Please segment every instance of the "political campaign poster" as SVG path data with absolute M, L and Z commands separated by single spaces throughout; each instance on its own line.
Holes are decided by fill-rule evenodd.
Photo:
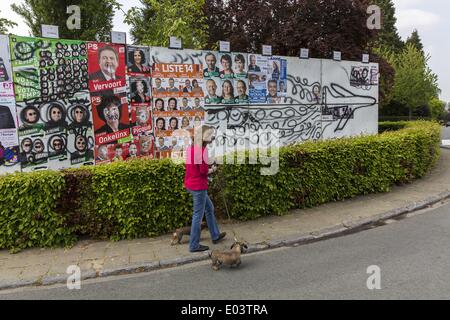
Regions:
M 211 78 L 209 79 L 205 79 L 205 95 L 204 102 L 205 100 L 205 105 L 214 105 L 221 104 L 222 102 L 222 81 L 218 78 Z
M 251 54 L 249 57 L 248 75 L 249 83 L 249 102 L 253 104 L 262 104 L 266 103 L 267 89 L 267 83 L 269 75 L 270 70 L 269 61 L 269 57 L 260 55 Z
M 127 46 L 127 74 L 130 76 L 141 76 L 150 77 L 151 75 L 150 52 L 150 48 L 145 46 Z
M 233 65 L 234 77 L 238 79 L 244 79 L 248 77 L 248 70 L 247 59 L 248 55 L 245 53 L 233 53 L 232 56 Z
M 122 143 L 127 142 L 130 138 L 130 124 L 128 110 L 128 103 L 126 95 L 122 94 L 123 95 L 116 95 L 108 96 L 110 95 L 92 97 L 93 120 L 95 137 L 95 144 L 98 145 L 116 143 Z
M 10 50 L 13 69 L 14 89 L 17 98 L 18 132 L 20 139 L 20 157 L 24 159 L 22 170 L 29 171 L 44 169 L 57 169 L 66 168 L 77 164 L 92 163 L 93 154 L 92 121 L 85 120 L 90 117 L 88 75 L 87 44 L 83 41 L 10 36 Z M 76 126 L 77 118 L 75 110 L 78 114 L 81 107 L 75 109 L 71 107 L 81 99 L 85 109 L 83 117 L 84 125 L 82 137 L 71 130 L 71 126 Z M 83 159 L 79 158 L 73 163 L 75 154 L 87 156 Z M 85 146 L 85 151 L 80 152 L 83 142 Z
M 180 97 L 204 97 L 203 88 L 203 78 L 200 65 L 196 64 L 153 64 L 152 72 L 153 84 L 153 98 Z
M 195 124 L 201 125 L 204 121 L 204 83 L 202 65 L 198 64 L 154 64 L 152 69 L 153 83 L 153 110 L 154 128 L 157 157 L 160 158 L 180 156 L 179 151 L 186 147 L 183 143 L 184 140 L 172 138 L 175 135 L 179 135 L 181 131 L 186 135 L 192 136 Z
M 12 70 L 10 62 L 9 43 L 8 36 L 0 35 L 0 174 L 9 172 L 20 171 L 19 160 L 19 144 L 17 130 L 16 104 L 14 95 L 13 84 Z
M 94 165 L 94 137 L 92 113 L 90 95 L 87 93 L 81 93 L 70 99 L 67 105 L 67 118 L 68 122 L 67 137 L 67 150 L 71 168 L 72 167 L 79 167 L 85 165 Z
M 20 157 L 21 167 L 23 172 L 29 172 L 39 170 L 43 170 L 48 169 L 48 136 L 42 135 L 32 135 L 24 137 L 19 137 L 20 149 Z
M 203 54 L 203 78 L 206 79 L 217 77 L 219 77 L 220 73 L 220 71 L 217 63 L 218 61 L 216 52 L 208 51 L 204 51 Z
M 138 136 L 146 132 L 152 132 L 153 130 L 151 107 L 151 105 L 142 105 L 138 106 L 132 106 L 131 121 L 132 128 L 132 132 L 133 136 Z
M 130 99 L 130 106 L 140 106 L 151 105 L 151 89 L 150 78 L 140 77 L 129 77 Z
M 134 143 L 137 147 L 139 157 L 143 157 L 153 159 L 155 150 L 154 148 L 155 142 L 154 134 L 147 131 L 145 133 L 141 134 L 138 136 L 134 136 Z
M 252 104 L 277 104 L 282 103 L 285 92 L 282 93 L 281 90 L 286 91 L 287 77 L 287 60 L 279 57 L 271 57 L 251 54 L 249 57 L 248 76 L 249 90 L 249 102 Z
M 243 78 L 239 78 L 241 79 L 234 79 L 234 86 L 235 104 L 248 104 L 249 102 L 248 80 L 249 79 Z
M 271 57 L 270 61 L 271 67 L 272 65 L 271 71 L 271 75 L 270 80 L 275 80 L 268 84 L 268 92 L 269 94 L 267 103 L 281 103 L 284 101 L 284 97 L 286 97 L 287 81 L 287 60 L 280 57 Z M 274 91 L 274 85 L 275 81 L 277 86 L 276 93 L 275 95 Z
M 221 89 L 222 94 L 221 99 L 222 97 L 221 103 L 224 104 L 235 104 L 235 91 L 233 83 L 233 79 L 223 79 L 225 80 L 221 80 L 221 85 L 222 91 Z
M 219 53 L 219 77 L 222 79 L 233 79 L 235 75 L 234 73 L 232 57 L 231 53 Z
M 11 52 L 11 58 L 13 67 L 16 97 L 16 100 L 20 102 L 35 99 L 45 102 L 68 98 L 72 97 L 76 92 L 87 91 L 88 85 L 87 46 L 85 42 L 72 40 L 49 39 L 11 36 L 10 40 Z
M 88 67 L 89 75 L 89 87 L 91 96 L 112 95 L 122 94 L 126 92 L 126 75 L 125 52 L 125 46 L 116 44 L 92 42 L 87 42 L 88 54 L 88 59 L 89 63 Z

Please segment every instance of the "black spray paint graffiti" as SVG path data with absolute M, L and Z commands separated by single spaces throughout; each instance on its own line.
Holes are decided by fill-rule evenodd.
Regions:
M 349 77 L 350 85 L 357 88 L 365 90 L 371 90 L 373 86 L 378 85 L 378 81 L 379 73 L 377 66 L 363 66 L 357 67 L 353 66 Z M 345 69 L 343 70 L 348 74 L 347 70 Z
M 333 82 L 330 87 L 326 86 L 324 88 L 324 98 L 322 106 L 322 110 L 338 109 L 339 111 L 346 110 L 342 114 L 340 113 L 336 120 L 333 117 L 333 122 L 337 120 L 338 122 L 334 130 L 336 132 L 344 130 L 350 120 L 354 118 L 355 112 L 364 108 L 374 107 L 377 103 L 377 99 L 371 96 L 358 95 Z
M 87 53 L 86 44 L 82 42 L 78 43 L 66 44 L 59 42 L 52 44 L 51 42 L 45 43 L 40 39 L 33 41 L 17 41 L 14 46 L 12 61 L 25 63 L 31 60 L 30 65 L 34 64 L 33 59 L 38 59 L 40 65 L 33 67 L 15 68 L 15 85 L 19 101 L 31 102 L 36 99 L 43 102 L 46 102 L 73 97 L 75 93 L 88 90 L 88 74 Z
M 247 137 L 245 137 L 246 131 L 257 132 L 261 130 L 274 132 L 272 138 L 277 138 L 281 139 L 282 144 L 287 144 L 294 143 L 299 141 L 314 140 L 320 139 L 322 130 L 321 131 L 320 110 L 318 106 L 313 105 L 285 106 L 272 107 L 262 106 L 253 106 L 245 107 L 241 106 L 211 107 L 207 108 L 207 124 L 220 128 L 222 123 L 227 123 L 226 129 L 230 130 L 236 136 L 218 137 L 219 142 L 221 138 L 229 146 L 234 144 L 241 145 L 245 145 Z M 266 139 L 268 146 L 273 144 L 273 139 Z
M 203 65 L 203 54 L 201 51 L 190 53 L 182 51 L 178 52 L 172 52 L 168 55 L 163 52 L 160 52 L 158 48 L 152 48 L 155 52 L 152 51 L 152 60 L 154 64 L 163 63 L 186 64 L 198 64 Z

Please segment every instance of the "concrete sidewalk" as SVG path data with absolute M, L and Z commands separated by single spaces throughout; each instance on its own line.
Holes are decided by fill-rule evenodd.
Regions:
M 315 241 L 356 231 L 412 211 L 424 208 L 450 197 L 450 150 L 442 148 L 442 156 L 437 166 L 426 177 L 411 184 L 395 188 L 389 193 L 363 196 L 341 202 L 331 203 L 315 208 L 303 210 L 294 210 L 284 217 L 270 217 L 248 222 L 236 222 L 220 221 L 220 228 L 228 233 L 226 240 L 216 246 L 212 244 L 207 230 L 203 231 L 201 243 L 210 246 L 210 249 L 231 247 L 234 235 L 249 242 L 251 252 L 285 246 L 291 246 Z M 170 246 L 171 236 L 166 235 L 155 238 L 115 242 L 93 241 L 89 240 L 79 241 L 72 249 L 28 249 L 16 254 L 11 254 L 6 250 L 0 251 L 0 289 L 12 288 L 29 285 L 43 285 L 66 282 L 69 275 L 65 272 L 70 265 L 79 265 L 83 279 L 154 270 L 202 260 L 209 259 L 207 252 L 192 254 L 188 252 L 188 237 L 184 237 L 182 245 Z

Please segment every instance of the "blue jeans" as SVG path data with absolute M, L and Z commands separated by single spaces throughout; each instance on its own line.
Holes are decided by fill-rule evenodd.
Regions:
M 200 239 L 201 231 L 201 225 L 204 215 L 206 215 L 207 224 L 212 240 L 216 240 L 220 237 L 220 232 L 217 224 L 214 212 L 214 208 L 213 204 L 208 195 L 207 190 L 195 191 L 187 189 L 187 190 L 193 197 L 193 215 L 191 228 L 189 249 L 192 251 L 198 248 Z

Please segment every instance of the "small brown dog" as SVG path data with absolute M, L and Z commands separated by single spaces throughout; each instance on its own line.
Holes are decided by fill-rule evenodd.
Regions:
M 234 241 L 235 241 L 230 250 L 213 250 L 209 255 L 212 261 L 212 269 L 216 271 L 219 270 L 222 264 L 229 265 L 231 269 L 232 266 L 238 267 L 241 263 L 241 254 L 246 252 L 248 248 L 247 242 L 240 242 L 235 237 Z
M 172 246 L 176 244 L 181 244 L 182 237 L 185 235 L 188 235 L 189 237 L 191 230 L 191 226 L 187 226 L 180 228 L 176 229 L 172 236 L 172 240 L 171 244 Z M 201 230 L 207 228 L 207 224 L 203 222 L 201 225 Z

